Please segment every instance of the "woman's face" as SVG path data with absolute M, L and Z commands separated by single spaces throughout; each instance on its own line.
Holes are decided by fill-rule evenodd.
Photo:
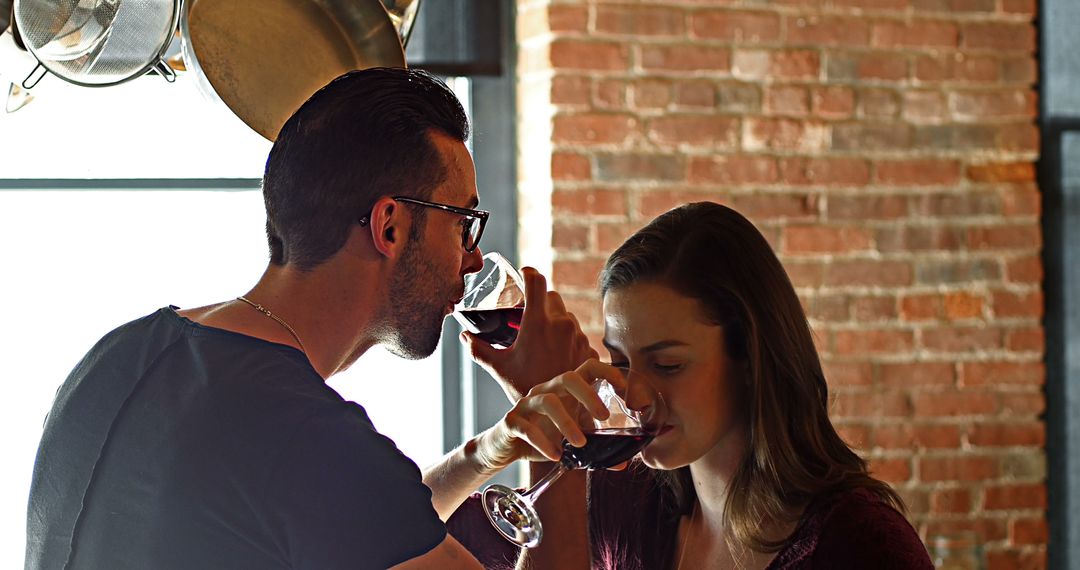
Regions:
M 641 281 L 623 288 L 611 290 L 604 297 L 605 333 L 604 342 L 615 365 L 629 367 L 649 380 L 662 395 L 670 410 L 667 426 L 641 454 L 648 467 L 671 470 L 690 464 L 714 451 L 724 455 L 738 455 L 745 445 L 746 439 L 738 387 L 741 380 L 742 365 L 728 357 L 722 327 L 706 322 L 704 308 L 698 300 L 681 295 L 667 286 Z

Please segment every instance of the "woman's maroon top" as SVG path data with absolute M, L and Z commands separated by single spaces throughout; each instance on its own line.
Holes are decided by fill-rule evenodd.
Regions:
M 933 569 L 928 553 L 915 530 L 902 514 L 867 490 L 857 489 L 820 496 L 807 507 L 796 529 L 769 566 L 768 570 L 799 570 L 849 568 L 898 569 Z M 591 472 L 589 480 L 589 515 L 593 570 L 655 570 L 673 567 L 680 514 L 665 514 L 656 481 L 641 470 L 629 469 L 625 472 Z M 486 519 L 478 495 L 473 495 L 447 522 L 448 531 L 481 561 L 487 569 L 512 569 L 520 550 L 500 536 Z

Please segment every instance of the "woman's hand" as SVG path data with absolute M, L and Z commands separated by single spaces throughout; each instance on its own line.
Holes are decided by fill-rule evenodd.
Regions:
M 532 267 L 521 270 L 525 283 L 526 304 L 517 339 L 510 348 L 498 349 L 465 331 L 460 337 L 468 347 L 473 359 L 487 370 L 500 384 L 511 403 L 516 402 L 537 385 L 567 371 L 572 371 L 588 359 L 598 357 L 598 353 L 591 347 L 575 316 L 567 310 L 560 295 L 554 291 L 548 291 L 545 277 Z
M 494 473 L 521 459 L 536 461 L 559 461 L 562 455 L 564 438 L 575 446 L 583 446 L 586 441 L 580 422 L 589 416 L 605 420 L 609 413 L 603 402 L 592 386 L 593 379 L 604 378 L 617 387 L 623 386 L 625 381 L 618 369 L 590 358 L 575 370 L 567 372 L 534 387 L 507 412 L 499 423 L 478 435 L 476 441 L 475 457 L 483 472 Z

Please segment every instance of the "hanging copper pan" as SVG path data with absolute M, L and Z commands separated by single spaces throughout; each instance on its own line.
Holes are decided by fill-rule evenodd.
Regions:
M 389 16 L 379 0 L 186 0 L 181 18 L 183 59 L 189 74 L 197 76 L 201 88 L 207 96 L 222 102 L 244 122 L 267 139 L 274 140 L 285 121 L 311 94 L 337 76 L 351 70 L 381 66 L 406 67 L 401 42 Z

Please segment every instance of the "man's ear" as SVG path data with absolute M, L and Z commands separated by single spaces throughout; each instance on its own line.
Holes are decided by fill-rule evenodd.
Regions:
M 386 257 L 396 257 L 405 245 L 404 237 L 408 235 L 408 225 L 409 221 L 400 204 L 391 198 L 385 197 L 379 199 L 375 204 L 369 217 L 368 230 L 370 231 L 373 244 L 377 252 Z

